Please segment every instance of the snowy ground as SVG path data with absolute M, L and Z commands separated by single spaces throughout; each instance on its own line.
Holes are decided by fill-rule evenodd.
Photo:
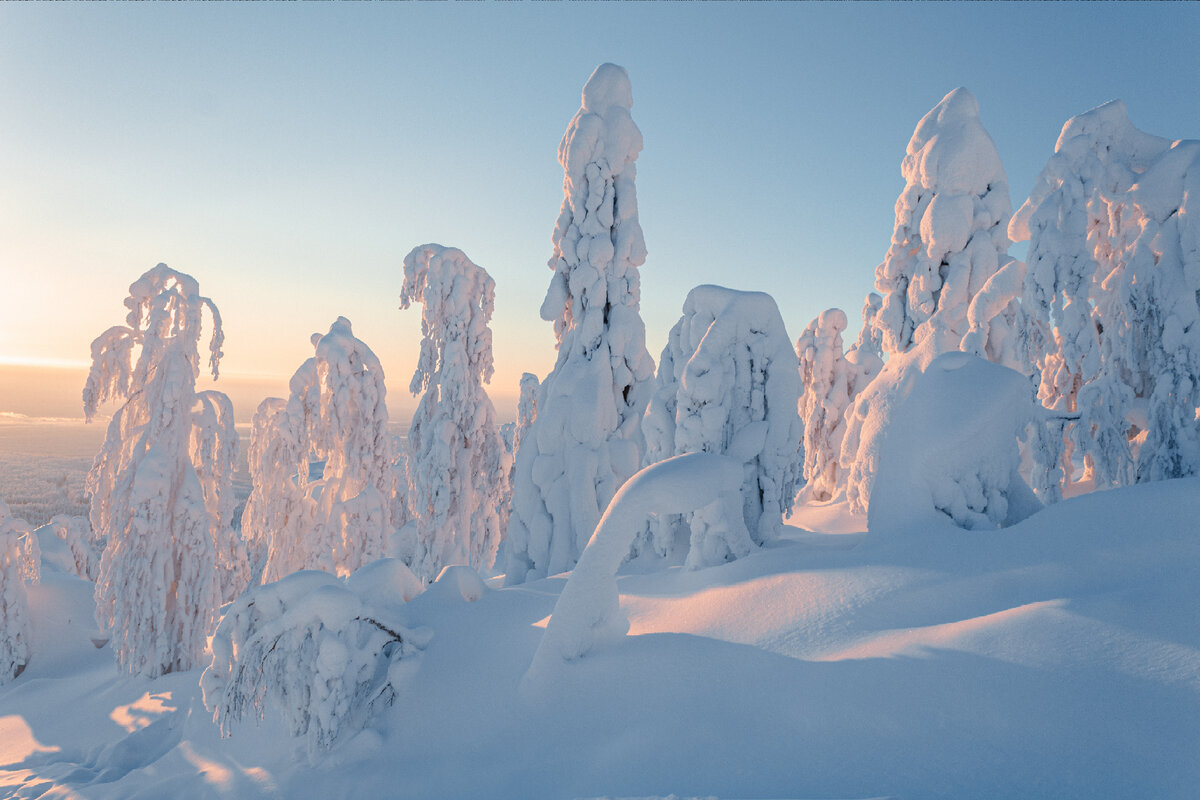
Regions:
M 632 635 L 569 665 L 531 698 L 516 690 L 566 579 L 561 576 L 488 593 L 472 604 L 441 583 L 407 605 L 408 623 L 434 631 L 411 683 L 374 726 L 310 764 L 270 712 L 260 727 L 246 722 L 224 741 L 201 704 L 197 671 L 147 681 L 117 674 L 109 648 L 93 646 L 91 584 L 46 569 L 31 595 L 36 627 L 35 657 L 24 674 L 0 690 L 0 795 L 19 797 L 549 798 L 668 795 L 734 798 L 987 797 L 1195 797 L 1200 775 L 1200 620 L 1196 613 L 1200 571 L 1200 481 L 1188 478 L 1073 498 L 1005 531 L 912 530 L 885 537 L 865 533 L 837 506 L 802 508 L 782 541 L 737 562 L 694 572 L 673 569 L 622 576 L 619 584 Z

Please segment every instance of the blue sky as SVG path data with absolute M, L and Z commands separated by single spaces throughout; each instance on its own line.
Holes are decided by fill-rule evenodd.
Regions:
M 255 387 L 234 398 L 243 419 L 311 353 L 308 336 L 344 314 L 384 361 L 394 410 L 403 415 L 417 350 L 418 311 L 398 311 L 402 258 L 413 246 L 432 241 L 461 248 L 497 280 L 495 399 L 505 418 L 522 369 L 545 375 L 553 362 L 553 329 L 536 315 L 550 275 L 545 266 L 562 193 L 556 148 L 590 72 L 605 60 L 628 68 L 645 147 L 638 163 L 639 204 L 649 257 L 641 272 L 648 347 L 656 360 L 690 286 L 711 282 L 774 294 L 793 338 L 824 307 L 842 306 L 853 322 L 889 243 L 905 145 L 919 118 L 955 86 L 973 91 L 1009 176 L 1014 208 L 1024 200 L 1067 118 L 1115 97 L 1126 100 L 1134 125 L 1160 136 L 1199 139 L 1200 7 L 1195 4 L 483 3 L 328 3 L 0 4 L 0 360 L 85 362 L 91 338 L 122 319 L 124 289 L 159 260 L 195 276 L 225 315 L 227 375 Z

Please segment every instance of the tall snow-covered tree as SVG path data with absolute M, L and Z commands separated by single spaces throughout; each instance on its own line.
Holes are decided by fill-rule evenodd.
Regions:
M 981 123 L 977 100 L 961 87 L 947 94 L 918 124 L 908 144 L 901 170 L 907 184 L 896 201 L 895 225 L 890 248 L 875 274 L 875 287 L 882 297 L 877 308 L 870 297 L 863 313 L 874 329 L 862 341 L 878 343 L 889 361 L 848 410 L 840 460 L 851 509 L 865 514 L 879 458 L 879 447 L 890 416 L 919 373 L 941 353 L 966 348 L 990 358 L 1011 359 L 1018 323 L 1015 299 L 1016 274 L 1010 270 L 1008 227 L 1011 211 L 1007 180 L 994 144 Z
M 736 454 L 745 464 L 739 507 L 718 503 L 689 513 L 658 518 L 652 524 L 652 548 L 661 555 L 671 555 L 682 539 L 687 541 L 686 563 L 690 567 L 707 566 L 746 555 L 754 543 L 762 543 L 776 536 L 801 483 L 802 425 L 797 410 L 800 387 L 797 359 L 774 300 L 765 293 L 739 291 L 705 284 L 690 290 L 683 307 L 683 316 L 670 331 L 668 344 L 661 356 L 655 392 L 643 421 L 648 463 L 684 453 Z
M 0 500 L 0 684 L 4 684 L 23 672 L 31 657 L 32 628 L 26 588 L 26 583 L 36 583 L 40 576 L 40 559 L 37 542 L 28 523 L 13 516 L 7 504 Z
M 422 394 L 408 434 L 410 499 L 417 521 L 418 549 L 411 567 L 425 582 L 431 582 L 445 565 L 468 565 L 483 573 L 493 568 L 501 535 L 499 513 L 508 485 L 506 454 L 496 426 L 494 407 L 483 386 L 493 375 L 492 337 L 489 324 L 494 307 L 495 283 L 485 270 L 471 262 L 461 250 L 430 243 L 414 248 L 405 258 L 401 307 L 407 309 L 414 301 L 422 304 L 420 359 L 409 389 L 415 394 Z
M 638 468 L 644 447 L 639 425 L 651 392 L 654 365 L 645 346 L 645 329 L 639 313 L 640 285 L 638 270 L 647 255 L 637 212 L 634 163 L 642 147 L 642 135 L 631 118 L 632 90 L 626 70 L 610 63 L 598 66 L 583 88 L 581 107 L 571 121 L 559 147 L 559 162 L 564 170 L 564 200 L 553 236 L 554 252 L 548 264 L 554 273 L 541 311 L 542 318 L 553 322 L 559 352 L 555 367 L 542 383 L 537 399 L 538 413 L 523 442 L 516 466 L 513 507 L 507 538 L 507 581 L 513 584 L 572 568 L 614 493 Z
M 319 569 L 343 576 L 384 555 L 386 539 L 391 533 L 392 437 L 387 430 L 386 391 L 382 366 L 370 348 L 353 334 L 350 320 L 339 316 L 326 334 L 312 335 L 315 355 L 299 367 L 290 382 L 290 396 L 283 410 L 275 403 L 262 411 L 264 431 L 280 440 L 262 447 L 295 460 L 290 468 L 274 463 L 264 473 L 271 476 L 263 485 L 261 514 L 265 520 L 285 520 L 285 524 L 272 530 L 263 582 L 274 581 L 301 569 Z
M 225 405 L 212 394 L 201 400 L 196 393 L 203 310 L 210 311 L 209 365 L 216 379 L 223 338 L 219 313 L 211 301 L 201 295 L 196 280 L 161 263 L 129 286 L 127 325 L 112 327 L 92 343 L 93 362 L 83 394 L 85 416 L 90 420 L 105 400 L 125 400 L 108 425 L 106 438 L 86 481 L 91 498 L 90 521 L 98 536 L 107 539 L 96 587 L 97 619 L 102 629 L 110 630 L 117 661 L 124 669 L 151 677 L 196 666 L 203 652 L 223 592 L 221 570 L 230 568 L 223 556 L 236 552 L 237 544 L 225 539 L 233 533 L 221 516 L 221 462 L 195 463 L 212 455 L 204 444 L 215 440 L 215 430 L 204 429 L 206 404 Z M 226 443 L 233 432 L 222 428 Z
M 250 574 L 247 550 L 239 534 L 232 527 L 235 500 L 232 481 L 236 466 L 239 438 L 235 425 L 232 403 L 224 393 L 209 390 L 197 393 L 193 413 L 193 422 L 190 443 L 190 457 L 199 478 L 207 511 L 214 523 L 213 536 L 221 585 L 222 602 L 230 602 L 248 586 Z
M 854 348 L 843 354 L 842 334 L 848 323 L 845 313 L 840 309 L 832 308 L 823 312 L 809 324 L 796 343 L 796 351 L 799 362 L 802 388 L 799 405 L 799 412 L 804 428 L 804 475 L 807 498 L 823 502 L 832 498 L 838 486 L 840 474 L 839 458 L 845 430 L 845 413 L 857 395 L 875 377 L 883 363 L 872 353 Z
M 307 469 L 307 459 L 300 441 L 300 433 L 287 414 L 288 404 L 283 398 L 268 397 L 260 403 L 252 419 L 247 461 L 252 489 L 246 501 L 241 520 L 242 535 L 247 547 L 253 576 L 266 578 L 265 569 L 271 544 L 277 538 L 282 542 L 299 540 L 312 522 L 299 476 L 301 468 Z

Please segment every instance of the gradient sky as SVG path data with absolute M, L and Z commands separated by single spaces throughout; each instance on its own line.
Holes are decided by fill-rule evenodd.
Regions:
M 648 346 L 656 361 L 689 288 L 704 282 L 767 291 L 776 297 L 793 340 L 824 307 L 842 306 L 854 323 L 890 239 L 904 147 L 920 117 L 960 84 L 973 91 L 1008 172 L 1014 208 L 1024 200 L 1067 118 L 1115 97 L 1126 101 L 1135 126 L 1163 137 L 1200 139 L 1200 4 L 466 3 L 303 3 L 0 4 L 0 366 L 0 411 L 78 416 L 78 389 L 92 338 L 123 319 L 122 300 L 131 281 L 160 261 L 194 276 L 223 313 L 227 338 L 222 382 L 244 420 L 262 395 L 286 392 L 286 378 L 312 352 L 309 337 L 343 314 L 384 362 L 395 416 L 412 414 L 407 387 L 417 356 L 420 310 L 398 311 L 403 255 L 426 241 L 461 248 L 498 282 L 494 332 L 497 372 L 490 390 L 502 418 L 510 418 L 521 371 L 546 375 L 554 362 L 552 326 L 538 318 L 562 190 L 556 149 L 590 72 L 606 60 L 628 69 L 645 148 L 638 162 L 638 197 L 649 257 L 641 273 Z M 39 381 L 26 364 L 55 365 L 78 377 Z

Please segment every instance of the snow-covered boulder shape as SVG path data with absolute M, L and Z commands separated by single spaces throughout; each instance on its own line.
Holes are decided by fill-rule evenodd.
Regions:
M 889 416 L 914 376 L 941 353 L 963 349 L 1002 363 L 1014 362 L 1021 317 L 1015 294 L 1021 272 L 1008 255 L 1011 208 L 1007 180 L 994 144 L 980 122 L 977 100 L 962 87 L 949 93 L 917 124 L 901 166 L 906 184 L 896 203 L 896 221 L 890 249 L 876 271 L 875 288 L 883 296 L 877 307 L 870 295 L 863 316 L 874 329 L 874 335 L 859 337 L 864 342 L 878 342 L 889 362 L 848 410 L 840 462 L 845 475 L 847 500 L 855 513 L 866 513 L 878 462 L 879 437 L 889 426 Z
M 542 319 L 553 321 L 558 350 L 557 363 L 538 391 L 536 419 L 523 439 L 517 458 L 511 517 L 506 541 L 507 583 L 517 583 L 571 569 L 616 490 L 639 468 L 644 447 L 639 424 L 649 398 L 654 366 L 645 345 L 645 329 L 639 313 L 640 291 L 639 267 L 647 255 L 637 213 L 634 163 L 642 147 L 642 136 L 631 117 L 632 91 L 624 68 L 604 63 L 593 72 L 583 90 L 582 106 L 571 121 L 559 147 L 559 162 L 564 170 L 564 200 L 553 236 L 554 253 L 548 264 L 554 272 L 541 312 Z
M 212 660 L 200 678 L 204 704 L 227 737 L 235 724 L 250 716 L 258 720 L 270 710 L 283 716 L 294 736 L 304 737 L 310 758 L 335 745 L 340 736 L 359 732 L 377 710 L 392 703 L 398 689 L 416 669 L 413 658 L 428 642 L 427 632 L 410 632 L 399 623 L 400 608 L 417 580 L 401 563 L 382 560 L 351 574 L 345 581 L 321 571 L 298 571 L 276 582 L 250 590 L 230 606 L 212 638 Z M 395 581 L 395 570 L 406 572 L 405 580 Z
M 1200 467 L 1200 437 L 1195 418 L 1200 361 L 1200 331 L 1196 289 L 1200 289 L 1200 225 L 1191 206 L 1200 180 L 1197 141 L 1174 142 L 1139 131 L 1129 120 L 1124 104 L 1115 100 L 1068 121 L 1030 197 L 1010 225 L 1014 238 L 1030 240 L 1029 263 L 1022 304 L 1033 321 L 1025 350 L 1027 368 L 1041 373 L 1040 401 L 1055 412 L 1077 412 L 1080 420 L 1067 428 L 1068 446 L 1056 442 L 1035 455 L 1042 471 L 1051 471 L 1066 454 L 1082 455 L 1097 485 L 1117 485 L 1194 474 Z M 1131 448 L 1131 438 L 1144 431 L 1138 448 Z M 1059 487 L 1050 486 L 1052 499 Z
M 840 482 L 839 458 L 845 431 L 845 412 L 855 398 L 882 368 L 882 361 L 870 351 L 854 348 L 843 354 L 842 333 L 849 323 L 842 309 L 832 308 L 823 312 L 811 322 L 796 342 L 802 389 L 798 410 L 805 431 L 803 440 L 805 493 L 810 500 L 826 501 L 832 498 Z
M 262 447 L 295 460 L 289 467 L 273 467 L 266 473 L 272 477 L 262 485 L 263 519 L 287 522 L 272 531 L 263 581 L 273 581 L 300 569 L 317 569 L 344 575 L 382 556 L 390 529 L 392 480 L 392 437 L 387 430 L 386 388 L 381 364 L 371 349 L 353 335 L 350 320 L 339 316 L 326 335 L 312 334 L 315 354 L 295 372 L 290 383 L 291 394 L 283 411 L 275 404 L 263 409 L 265 430 L 283 441 Z M 311 475 L 308 455 L 324 463 L 323 471 L 316 479 Z
M 624 637 L 629 627 L 628 619 L 620 610 L 616 574 L 649 514 L 682 514 L 738 495 L 743 479 L 743 466 L 737 459 L 706 453 L 689 453 L 661 461 L 642 469 L 623 485 L 607 509 L 561 594 L 530 666 L 522 680 L 521 691 L 536 691 L 563 663 L 583 657 L 598 646 Z
M 935 358 L 913 384 L 911 391 L 893 414 L 881 446 L 878 471 L 868 513 L 868 528 L 872 531 L 892 531 L 949 521 L 960 527 L 983 530 L 1016 523 L 1042 506 L 1017 471 L 1020 463 L 1017 441 L 1032 418 L 1032 391 L 1027 379 L 1018 372 L 964 353 L 947 353 Z
M 104 443 L 87 478 L 91 525 L 97 536 L 106 540 L 96 587 L 96 616 L 101 629 L 109 631 L 120 667 L 149 677 L 194 667 L 201 657 L 222 599 L 222 572 L 238 569 L 238 547 L 224 514 L 228 488 L 225 463 L 211 459 L 217 437 L 224 437 L 218 451 L 228 446 L 233 431 L 209 417 L 205 407 L 227 403 L 222 394 L 196 393 L 203 312 L 207 309 L 212 319 L 208 362 L 216 379 L 223 340 L 220 316 L 212 301 L 200 295 L 197 280 L 159 263 L 129 287 L 127 325 L 112 327 L 92 343 L 92 365 L 83 394 L 85 416 L 90 420 L 101 403 L 111 399 L 126 400 L 110 421 Z
M 487 272 L 470 261 L 461 250 L 430 243 L 414 248 L 404 259 L 404 286 L 400 297 L 402 309 L 416 302 L 423 304 L 420 358 L 409 389 L 414 395 L 422 393 L 408 435 L 409 503 L 417 521 L 417 548 L 411 568 L 422 579 L 429 582 L 447 565 L 467 565 L 484 572 L 492 570 L 501 536 L 499 512 L 508 492 L 508 471 L 505 452 L 495 421 L 495 409 L 483 386 L 493 375 L 492 337 L 489 325 L 494 306 L 494 282 Z
M 0 500 L 0 686 L 20 675 L 28 663 L 31 655 L 31 620 L 26 589 L 26 582 L 35 583 L 40 579 L 40 557 L 37 540 L 27 522 L 13 517 L 7 504 Z
M 690 452 L 726 454 L 736 449 L 744 470 L 740 502 L 726 508 L 704 508 L 687 517 L 661 517 L 653 522 L 652 548 L 661 555 L 671 555 L 678 541 L 688 541 L 686 565 L 694 569 L 747 555 L 753 546 L 775 537 L 801 483 L 801 452 L 802 426 L 797 409 L 800 387 L 797 358 L 774 300 L 770 295 L 702 284 L 689 292 L 683 307 L 683 316 L 670 331 L 669 341 L 661 356 L 655 391 L 643 422 L 648 461 Z

